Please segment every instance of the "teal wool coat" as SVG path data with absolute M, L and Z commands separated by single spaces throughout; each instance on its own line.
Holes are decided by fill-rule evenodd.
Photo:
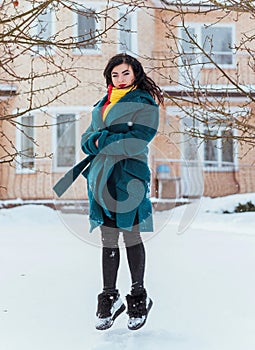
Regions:
M 90 209 L 89 217 L 91 226 L 90 231 L 99 225 L 103 224 L 103 214 L 116 221 L 117 225 L 120 229 L 131 230 L 134 224 L 135 217 L 138 222 L 140 231 L 153 231 L 152 212 L 152 205 L 149 197 L 150 171 L 148 165 L 148 145 L 155 135 L 157 131 L 159 120 L 159 107 L 148 92 L 139 89 L 135 89 L 126 94 L 111 108 L 104 122 L 102 118 L 102 108 L 107 100 L 107 95 L 95 105 L 92 115 L 92 122 L 81 138 L 81 145 L 83 152 L 93 158 L 89 165 L 83 173 L 87 180 Z M 94 143 L 98 139 L 98 148 Z

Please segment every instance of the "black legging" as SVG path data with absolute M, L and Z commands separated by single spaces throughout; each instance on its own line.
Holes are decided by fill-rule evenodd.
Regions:
M 115 222 L 110 220 L 106 222 L 108 226 L 102 225 L 101 228 L 103 249 L 102 247 L 102 260 L 103 282 L 105 292 L 112 292 L 116 290 L 116 282 L 120 259 L 120 254 L 118 242 L 119 239 L 120 229 L 115 227 Z M 132 284 L 131 293 L 134 295 L 140 294 L 144 288 L 145 253 L 144 246 L 139 231 L 134 229 L 131 231 L 121 230 L 125 244 L 128 262 L 131 275 Z

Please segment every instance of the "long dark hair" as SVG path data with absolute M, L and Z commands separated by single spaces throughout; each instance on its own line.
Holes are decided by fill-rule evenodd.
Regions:
M 138 87 L 138 88 L 142 90 L 146 90 L 155 100 L 156 97 L 160 104 L 163 104 L 164 100 L 163 94 L 159 86 L 157 86 L 155 82 L 149 77 L 145 73 L 143 68 L 140 62 L 135 58 L 127 54 L 121 53 L 112 57 L 108 62 L 103 73 L 104 77 L 105 77 L 107 86 L 112 84 L 111 71 L 112 73 L 113 68 L 123 63 L 125 63 L 131 66 L 134 72 L 135 78 L 134 85 Z

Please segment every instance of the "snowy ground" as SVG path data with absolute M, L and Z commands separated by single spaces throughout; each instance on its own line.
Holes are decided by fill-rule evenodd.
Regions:
M 222 210 L 232 210 L 235 204 L 252 200 L 255 204 L 255 193 L 216 199 L 203 198 L 200 202 L 155 214 L 155 235 L 147 236 L 146 243 L 147 254 L 146 287 L 154 302 L 148 321 L 145 327 L 138 331 L 129 331 L 126 326 L 127 316 L 124 312 L 110 330 L 102 332 L 94 330 L 94 317 L 96 305 L 96 296 L 101 290 L 101 274 L 99 240 L 97 233 L 90 242 L 91 237 L 83 233 L 88 231 L 87 216 L 68 214 L 62 215 L 46 207 L 29 205 L 12 209 L 0 209 L 0 350 L 7 350 L 163 350 L 255 350 L 255 213 L 229 214 L 222 214 Z M 119 277 L 119 288 L 123 298 L 129 291 L 130 280 L 124 250 L 122 250 Z

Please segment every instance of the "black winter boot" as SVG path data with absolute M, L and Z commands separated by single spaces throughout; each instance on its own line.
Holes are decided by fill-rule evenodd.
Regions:
M 117 290 L 116 292 L 110 293 L 102 292 L 102 293 L 98 295 L 98 306 L 96 314 L 97 318 L 96 325 L 96 329 L 101 330 L 105 330 L 109 328 L 113 325 L 114 320 L 125 310 L 125 306 L 122 301 L 118 292 Z
M 142 327 L 145 323 L 147 319 L 148 314 L 153 304 L 152 300 L 148 297 L 146 291 L 144 290 L 141 294 L 137 295 L 127 295 L 126 297 L 128 309 L 127 313 L 129 316 L 128 324 L 128 328 L 131 330 L 136 330 Z

